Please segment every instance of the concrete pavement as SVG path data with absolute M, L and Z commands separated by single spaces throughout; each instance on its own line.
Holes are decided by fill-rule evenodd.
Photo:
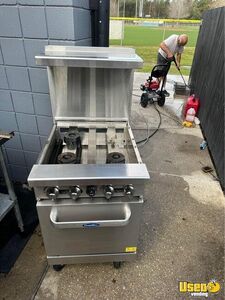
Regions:
M 200 152 L 199 145 L 203 138 L 199 128 L 182 128 L 178 119 L 180 112 L 178 108 L 184 102 L 182 98 L 173 100 L 172 96 L 166 103 L 165 107 L 159 109 L 166 115 L 162 115 L 162 125 L 158 132 L 140 150 L 142 157 L 148 168 L 151 178 L 145 189 L 145 200 L 139 247 L 138 258 L 135 262 L 124 263 L 120 269 L 114 269 L 111 263 L 99 264 L 68 265 L 60 272 L 55 272 L 50 267 L 45 275 L 45 262 L 40 235 L 34 235 L 20 257 L 10 275 L 5 278 L 0 278 L 0 299 L 31 299 L 27 296 L 35 296 L 35 300 L 55 299 L 103 300 L 131 299 L 156 300 L 195 299 L 188 294 L 181 294 L 178 290 L 178 281 L 207 282 L 215 278 L 222 286 L 222 290 L 211 299 L 224 299 L 223 293 L 224 265 L 224 197 L 219 184 L 214 177 L 201 171 L 202 166 L 213 166 L 207 149 Z M 134 96 L 131 123 L 136 140 L 140 140 L 146 136 L 146 123 L 151 133 L 158 125 L 159 117 L 153 106 L 144 109 L 140 107 L 138 97 Z M 30 274 L 30 284 L 28 276 L 26 284 L 20 276 L 12 277 L 24 263 L 33 257 L 36 263 L 27 265 L 26 274 Z M 148 75 L 141 73 L 135 73 L 135 80 L 134 93 L 139 95 L 138 86 Z M 10 276 L 15 279 L 14 292 L 9 289 Z M 43 272 L 44 278 L 39 289 L 37 277 L 37 268 L 40 280 Z M 32 286 L 30 292 L 26 293 L 25 285 Z M 37 267 L 39 260 L 42 272 Z M 31 246 L 39 241 L 38 247 Z M 168 81 L 168 85 L 172 83 L 173 77 Z M 18 287 L 22 285 L 24 289 Z

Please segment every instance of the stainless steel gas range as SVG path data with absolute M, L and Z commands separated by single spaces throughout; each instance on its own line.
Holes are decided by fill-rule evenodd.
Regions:
M 108 48 L 56 46 L 46 46 L 45 55 L 36 57 L 36 63 L 47 67 L 54 124 L 47 142 L 41 153 L 37 163 L 33 167 L 28 179 L 29 185 L 34 188 L 37 201 L 37 208 L 48 261 L 58 271 L 63 264 L 91 262 L 114 262 L 114 267 L 120 267 L 120 262 L 134 259 L 137 253 L 139 229 L 142 216 L 144 184 L 150 179 L 146 166 L 142 161 L 129 124 L 133 81 L 133 70 L 142 67 L 142 59 L 138 57 L 133 49 L 125 48 Z

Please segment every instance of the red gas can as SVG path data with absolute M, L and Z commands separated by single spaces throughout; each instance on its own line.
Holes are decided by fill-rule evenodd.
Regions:
M 195 111 L 195 115 L 197 114 L 199 107 L 200 103 L 199 98 L 195 97 L 194 93 L 193 95 L 189 96 L 185 106 L 184 113 L 184 117 L 186 117 L 187 111 L 191 108 L 193 108 Z
M 155 80 L 151 81 L 149 81 L 149 80 L 145 82 L 145 87 L 149 89 L 150 90 L 158 90 L 159 88 L 159 82 Z
M 155 90 L 159 89 L 159 81 L 155 80 L 154 80 L 150 83 L 149 87 L 150 89 Z

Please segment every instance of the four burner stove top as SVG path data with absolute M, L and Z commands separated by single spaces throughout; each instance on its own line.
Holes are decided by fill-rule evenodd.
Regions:
M 146 167 L 141 158 L 128 121 L 131 109 L 131 98 L 133 79 L 133 69 L 141 66 L 142 62 L 133 49 L 122 48 L 69 47 L 59 46 L 47 46 L 45 56 L 36 57 L 38 63 L 47 66 L 54 125 L 37 163 L 32 169 L 28 179 L 30 186 L 34 188 L 37 201 L 37 208 L 48 261 L 52 265 L 83 262 L 98 262 L 111 261 L 116 263 L 134 259 L 137 253 L 138 234 L 142 214 L 144 185 L 149 179 L 149 174 Z

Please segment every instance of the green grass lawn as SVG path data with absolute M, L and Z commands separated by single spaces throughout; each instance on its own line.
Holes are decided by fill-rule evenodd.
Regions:
M 141 56 L 144 61 L 144 67 L 139 71 L 145 72 L 149 72 L 156 63 L 158 47 L 162 40 L 166 38 L 172 34 L 179 34 L 186 33 L 189 37 L 189 41 L 182 56 L 181 66 L 182 65 L 181 71 L 185 75 L 189 75 L 192 62 L 199 29 L 198 27 L 190 26 L 179 26 L 174 27 L 170 26 L 165 28 L 160 27 L 156 28 L 144 26 L 132 25 L 125 25 L 124 39 L 122 45 L 127 47 L 131 47 L 135 48 L 138 55 Z M 111 40 L 109 45 L 120 45 L 120 40 Z M 178 74 L 178 72 L 174 66 L 172 66 L 169 74 Z

